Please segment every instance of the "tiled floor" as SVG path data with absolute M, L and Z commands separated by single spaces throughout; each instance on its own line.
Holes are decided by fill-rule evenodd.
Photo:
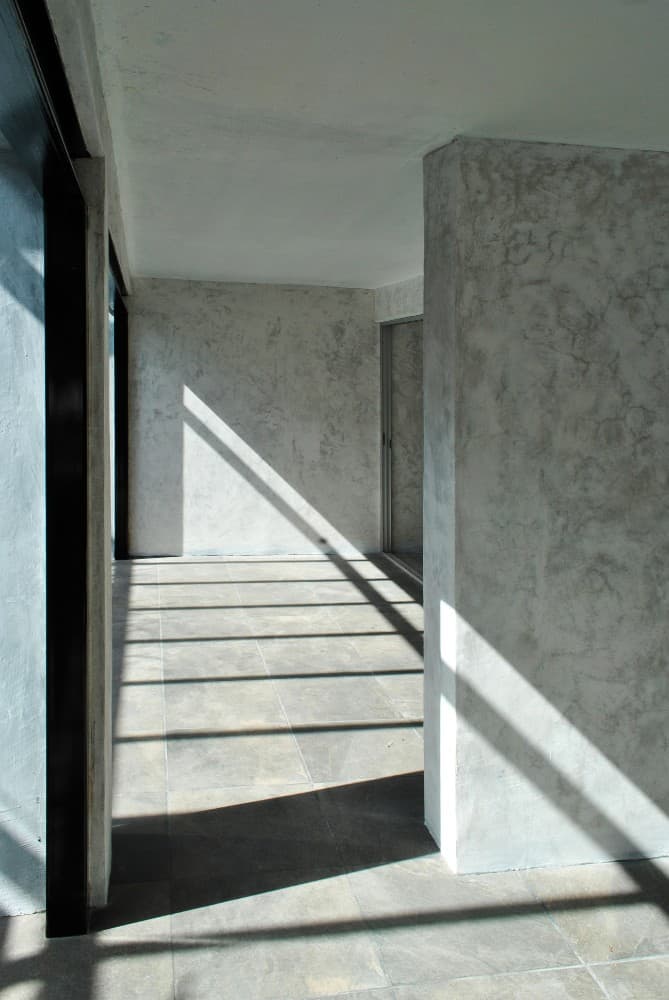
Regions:
M 110 908 L 96 916 L 94 932 L 86 938 L 45 942 L 41 915 L 0 921 L 1 1000 L 303 1000 L 314 997 L 367 1000 L 666 1000 L 669 996 L 668 865 L 660 862 L 464 877 L 451 876 L 422 825 L 421 610 L 413 585 L 387 562 L 299 559 L 293 560 L 160 560 L 116 565 L 114 635 L 116 640 L 114 866 Z

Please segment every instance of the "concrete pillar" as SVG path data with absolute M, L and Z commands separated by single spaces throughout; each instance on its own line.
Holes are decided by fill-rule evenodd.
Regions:
M 461 138 L 425 160 L 426 256 L 425 293 L 425 399 L 426 807 L 428 824 L 450 865 L 460 873 L 669 854 L 669 771 L 666 766 L 666 722 L 669 706 L 667 597 L 669 593 L 669 154 Z
M 111 862 L 111 701 L 111 490 L 109 404 L 108 225 L 105 162 L 104 157 L 76 161 L 77 173 L 87 205 L 88 365 L 88 602 L 89 811 L 89 905 L 98 907 L 106 904 Z

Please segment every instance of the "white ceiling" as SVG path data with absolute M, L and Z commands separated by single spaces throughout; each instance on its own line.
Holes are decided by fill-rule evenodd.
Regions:
M 326 284 L 377 287 L 422 271 L 421 157 L 459 134 L 669 150 L 669 1 L 661 0 L 171 0 L 92 0 L 118 163 L 132 267 L 137 274 L 194 278 Z

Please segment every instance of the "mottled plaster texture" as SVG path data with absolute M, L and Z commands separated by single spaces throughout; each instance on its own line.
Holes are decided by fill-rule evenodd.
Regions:
M 380 441 L 379 342 L 374 320 L 374 292 L 336 288 L 190 282 L 141 278 L 130 301 L 130 542 L 134 554 L 269 554 L 374 551 L 379 549 Z
M 88 348 L 87 379 L 88 459 L 87 618 L 89 766 L 88 771 L 89 815 L 88 840 L 88 877 L 90 906 L 105 906 L 111 866 L 111 794 L 112 772 L 111 745 L 111 664 L 112 648 L 111 625 L 111 498 L 108 317 L 108 217 L 105 160 L 101 157 L 77 160 L 77 174 L 87 205 L 87 296 Z
M 10 152 L 1 151 L 0 162 L 0 396 L 0 734 L 0 915 L 32 912 L 45 906 L 45 737 L 46 725 L 45 680 L 46 653 L 45 545 L 44 238 L 42 200 Z
M 421 316 L 423 312 L 423 274 L 402 281 L 377 288 L 374 293 L 375 301 L 375 318 L 377 323 L 382 323 Z
M 449 861 L 460 872 L 662 855 L 669 852 L 669 772 L 667 768 L 669 536 L 669 237 L 669 155 L 486 140 L 459 140 L 426 158 L 426 562 L 426 788 L 428 821 Z
M 398 554 L 419 554 L 423 545 L 422 495 L 423 473 L 423 342 L 422 321 L 395 324 L 383 333 L 391 338 L 391 474 L 390 478 L 391 504 L 391 551 Z
M 99 61 L 100 45 L 89 0 L 47 0 L 47 6 L 87 150 L 91 157 L 104 159 L 108 208 L 108 224 L 126 287 L 130 289 L 130 270 L 121 197 L 127 205 L 127 191 L 120 191 L 116 156 L 109 117 L 110 112 L 117 130 L 114 138 L 118 139 L 118 112 L 113 91 L 105 90 Z M 109 99 L 113 103 L 110 110 L 106 104 Z

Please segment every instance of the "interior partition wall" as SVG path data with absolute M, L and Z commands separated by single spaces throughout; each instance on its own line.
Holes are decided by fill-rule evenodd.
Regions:
M 382 442 L 382 549 L 418 576 L 422 576 L 423 530 L 422 517 L 423 469 L 423 402 L 422 319 L 418 317 L 381 325 Z
M 0 713 L 0 765 L 3 797 L 9 798 L 0 823 L 1 880 L 10 913 L 46 908 L 48 935 L 78 934 L 86 930 L 87 894 L 86 568 L 87 528 L 86 435 L 86 308 L 85 205 L 72 168 L 63 134 L 80 137 L 75 121 L 58 122 L 55 108 L 68 112 L 67 93 L 47 15 L 40 3 L 21 4 L 0 0 L 0 127 L 5 147 L 3 218 L 11 218 L 14 231 L 0 274 L 0 336 L 4 353 L 21 383 L 7 377 L 0 385 L 0 421 L 11 434 L 10 488 L 2 493 L 2 530 L 8 545 L 3 567 L 3 627 L 0 631 L 0 661 L 7 694 Z

